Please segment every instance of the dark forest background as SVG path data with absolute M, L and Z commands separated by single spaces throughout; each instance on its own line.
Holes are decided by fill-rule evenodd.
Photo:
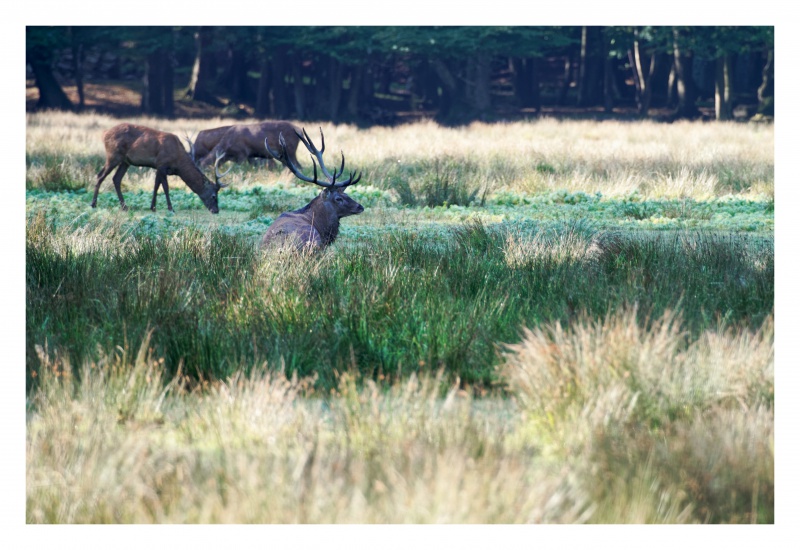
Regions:
M 411 27 L 346 26 L 122 27 L 76 26 L 50 27 L 29 26 L 26 30 L 27 110 L 49 109 L 106 112 L 119 115 L 141 114 L 167 118 L 213 116 L 313 120 L 389 125 L 417 118 L 433 118 L 445 124 L 514 119 L 548 113 L 598 117 L 711 118 L 722 120 L 774 117 L 774 28 L 746 26 L 704 27 L 645 26 L 482 27 L 478 26 Z M 134 100 L 114 102 L 114 90 L 125 90 Z

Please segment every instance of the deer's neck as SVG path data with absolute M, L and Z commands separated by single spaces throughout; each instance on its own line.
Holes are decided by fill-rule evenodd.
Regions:
M 334 242 L 338 235 L 340 223 L 339 219 L 331 205 L 322 199 L 322 195 L 319 195 L 307 205 L 296 212 L 306 215 L 305 216 L 318 233 L 323 241 L 324 245 L 328 245 Z
M 183 159 L 182 157 L 175 167 L 175 175 L 178 175 L 192 191 L 199 195 L 201 195 L 205 188 L 205 183 L 203 175 L 199 168 L 198 168 L 187 154 Z

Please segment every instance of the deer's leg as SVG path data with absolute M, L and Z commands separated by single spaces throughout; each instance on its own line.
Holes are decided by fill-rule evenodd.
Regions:
M 124 199 L 121 190 L 121 181 L 128 169 L 129 165 L 123 162 L 117 169 L 112 179 L 120 204 L 122 210 L 127 210 L 128 208 L 124 201 Z
M 162 186 L 164 191 L 168 209 L 168 211 L 173 212 L 174 212 L 170 199 L 169 194 L 167 175 L 164 175 L 162 183 Z
M 156 211 L 156 199 L 159 186 L 163 187 L 169 212 L 170 211 L 174 211 L 172 207 L 169 195 L 166 171 L 162 169 L 157 169 L 152 201 L 151 204 L 151 210 Z
M 91 203 L 91 207 L 95 209 L 99 191 L 101 185 L 104 180 L 113 169 L 116 165 L 108 161 L 107 161 L 103 168 L 98 172 L 97 177 L 93 198 Z

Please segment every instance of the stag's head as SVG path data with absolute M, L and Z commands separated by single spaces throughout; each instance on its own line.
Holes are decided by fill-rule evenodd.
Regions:
M 232 167 L 223 173 L 219 173 L 219 165 L 225 153 L 217 152 L 214 167 L 214 182 L 203 173 L 201 168 L 197 164 L 195 156 L 195 150 L 193 141 L 187 136 L 185 138 L 189 146 L 189 154 L 195 165 L 201 173 L 203 177 L 203 189 L 198 194 L 205 205 L 212 214 L 216 214 L 219 212 L 218 201 L 219 190 L 229 185 L 220 181 L 232 168 Z
M 344 191 L 348 186 L 357 183 L 361 178 L 361 174 L 354 175 L 351 171 L 346 181 L 340 179 L 344 172 L 345 158 L 343 153 L 340 167 L 330 172 L 325 165 L 322 156 L 325 148 L 324 135 L 320 128 L 321 142 L 321 148 L 317 150 L 304 128 L 301 132 L 295 130 L 298 137 L 312 154 L 313 177 L 306 176 L 291 160 L 287 152 L 287 146 L 283 134 L 279 134 L 278 151 L 273 150 L 268 143 L 268 136 L 265 140 L 265 146 L 268 153 L 285 164 L 295 176 L 304 181 L 316 184 L 324 188 L 319 197 L 326 209 L 334 213 L 339 218 L 363 213 L 364 207 L 347 195 Z M 319 168 L 328 181 L 318 181 L 317 162 L 319 160 Z
M 324 190 L 320 193 L 320 199 L 326 206 L 330 210 L 336 214 L 337 218 L 341 218 L 362 213 L 364 211 L 364 207 L 349 196 L 340 189 L 333 188 Z

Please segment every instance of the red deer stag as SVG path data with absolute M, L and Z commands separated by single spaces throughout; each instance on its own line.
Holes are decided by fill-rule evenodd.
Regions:
M 297 178 L 324 187 L 319 195 L 302 208 L 281 214 L 271 225 L 262 239 L 261 247 L 292 245 L 299 251 L 323 248 L 335 241 L 339 231 L 340 219 L 347 216 L 360 214 L 365 208 L 344 193 L 344 188 L 360 181 L 361 173 L 354 178 L 352 171 L 349 178 L 343 181 L 336 181 L 343 175 L 345 162 L 343 152 L 341 167 L 331 174 L 325 166 L 322 156 L 325 148 L 324 137 L 321 130 L 321 149 L 317 149 L 303 128 L 303 134 L 295 130 L 297 137 L 313 155 L 312 159 L 314 173 L 313 178 L 304 175 L 288 157 L 286 141 L 281 133 L 278 137 L 279 151 L 272 151 L 266 138 L 264 144 L 270 154 L 285 164 Z M 328 182 L 318 182 L 317 167 L 314 157 L 319 161 L 320 168 Z
M 219 212 L 218 203 L 218 193 L 220 189 L 227 186 L 219 181 L 227 172 L 220 174 L 218 170 L 220 159 L 215 163 L 215 181 L 211 182 L 194 163 L 190 154 L 186 152 L 178 137 L 173 134 L 134 124 L 122 123 L 106 131 L 103 136 L 106 152 L 106 163 L 98 174 L 91 208 L 95 208 L 101 184 L 111 171 L 117 168 L 112 180 L 122 209 L 128 210 L 121 191 L 121 180 L 130 166 L 139 166 L 156 168 L 156 175 L 151 210 L 155 211 L 157 193 L 159 186 L 163 187 L 169 211 L 173 211 L 169 195 L 167 175 L 178 175 L 192 191 L 198 195 L 209 210 L 215 214 Z
M 216 156 L 221 156 L 222 162 L 231 161 L 239 163 L 256 158 L 266 158 L 271 165 L 273 157 L 269 151 L 265 151 L 263 145 L 266 139 L 276 144 L 281 133 L 286 136 L 286 153 L 289 160 L 296 166 L 302 168 L 297 159 L 296 152 L 299 142 L 297 135 L 300 131 L 292 124 L 285 121 L 265 121 L 260 123 L 248 124 L 239 124 L 226 127 L 216 128 L 199 132 L 196 141 L 210 144 L 216 138 L 216 143 L 204 152 L 200 148 L 195 152 L 201 166 L 209 166 Z

